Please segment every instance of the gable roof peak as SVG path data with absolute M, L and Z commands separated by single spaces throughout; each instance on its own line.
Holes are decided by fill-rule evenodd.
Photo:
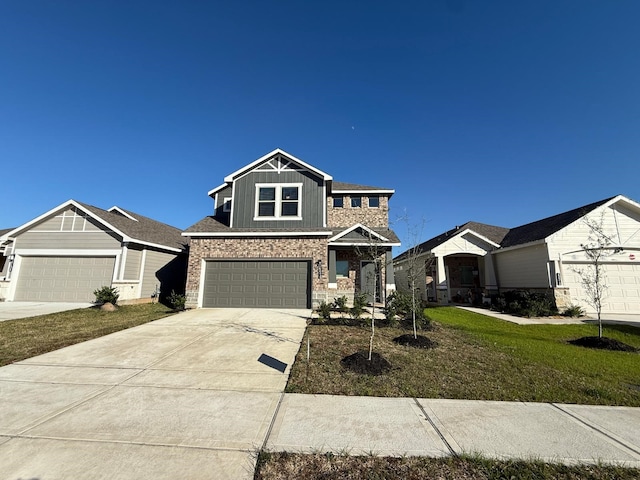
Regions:
M 223 180 L 227 183 L 233 182 L 237 178 L 247 173 L 262 164 L 267 162 L 273 158 L 279 156 L 284 157 L 288 160 L 297 164 L 303 168 L 312 172 L 326 181 L 332 180 L 332 176 L 316 168 L 311 165 L 279 148 L 277 148 L 238 170 L 226 176 Z
M 119 214 L 137 222 L 138 220 L 133 216 L 123 209 L 114 205 L 114 206 L 107 210 L 109 212 Z

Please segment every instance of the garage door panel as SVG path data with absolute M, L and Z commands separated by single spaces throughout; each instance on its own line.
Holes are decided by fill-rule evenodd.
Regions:
M 608 263 L 604 265 L 605 271 L 605 283 L 608 287 L 607 294 L 603 302 L 602 313 L 640 313 L 640 264 L 632 263 Z M 587 297 L 582 286 L 580 277 L 574 270 L 580 268 L 585 268 L 584 264 L 565 263 L 564 268 L 565 287 L 568 287 L 573 302 L 580 305 L 588 311 L 593 312 L 593 307 L 589 306 L 586 301 Z
M 18 275 L 15 300 L 20 301 L 55 301 L 86 302 L 95 301 L 93 291 L 102 286 L 111 284 L 115 263 L 115 257 L 23 257 Z
M 309 261 L 279 260 L 239 261 L 208 261 L 206 265 L 203 298 L 203 307 L 245 307 L 274 308 L 286 306 L 293 308 L 307 308 L 310 304 L 310 265 Z

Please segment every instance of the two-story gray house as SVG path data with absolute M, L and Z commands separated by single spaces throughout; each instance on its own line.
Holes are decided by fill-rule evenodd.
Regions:
M 189 237 L 190 243 L 186 291 L 188 307 L 259 307 L 306 308 L 344 295 L 351 299 L 357 291 L 367 292 L 371 301 L 384 302 L 388 292 L 395 289 L 393 273 L 391 249 L 401 243 L 388 224 L 389 200 L 394 190 L 333 181 L 332 176 L 277 148 L 224 178 L 224 183 L 208 192 L 214 203 L 214 212 L 186 230 L 183 235 Z

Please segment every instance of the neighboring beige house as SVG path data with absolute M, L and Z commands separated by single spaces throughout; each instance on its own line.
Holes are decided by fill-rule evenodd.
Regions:
M 188 307 L 271 307 L 309 308 L 323 301 L 330 302 L 336 297 L 345 295 L 352 300 L 356 291 L 368 293 L 370 301 L 384 302 L 388 293 L 395 289 L 391 248 L 400 245 L 398 238 L 388 227 L 389 200 L 394 190 L 333 181 L 332 176 L 281 150 L 276 149 L 224 178 L 224 183 L 208 192 L 214 203 L 214 213 L 187 229 L 182 235 L 189 237 L 190 245 L 186 292 Z M 373 252 L 381 267 L 376 269 L 372 257 Z
M 70 200 L 19 227 L 9 230 L 0 231 L 0 298 L 6 301 L 45 301 L 90 302 L 95 301 L 94 290 L 102 286 L 112 286 L 118 289 L 121 301 L 133 301 L 171 293 L 172 289 L 183 292 L 186 270 L 186 242 L 178 229 L 115 206 L 107 210 Z
M 468 302 L 470 298 L 478 303 L 499 291 L 522 290 L 549 292 L 554 298 L 559 309 L 572 304 L 583 306 L 591 314 L 593 310 L 588 304 L 577 271 L 588 263 L 581 245 L 587 243 L 590 231 L 585 219 L 603 223 L 604 231 L 611 241 L 605 263 L 608 294 L 603 309 L 603 313 L 640 313 L 640 204 L 620 195 L 547 218 L 511 229 L 470 222 L 421 244 L 419 248 L 421 259 L 426 268 L 426 280 L 421 287 L 423 298 L 445 304 L 454 301 Z M 407 288 L 406 273 L 408 266 L 408 256 L 406 252 L 394 259 L 398 288 Z

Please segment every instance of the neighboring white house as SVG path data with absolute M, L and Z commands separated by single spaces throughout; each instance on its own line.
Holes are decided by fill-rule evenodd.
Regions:
M 572 304 L 582 306 L 588 313 L 593 310 L 587 303 L 577 270 L 589 263 L 580 244 L 587 244 L 590 230 L 585 220 L 603 224 L 603 229 L 609 240 L 609 253 L 604 260 L 608 293 L 603 309 L 604 313 L 640 313 L 640 204 L 626 197 L 619 195 L 525 225 L 509 229 L 470 222 L 421 244 L 419 248 L 426 267 L 426 288 L 422 297 L 444 304 L 454 301 L 466 302 L 470 299 L 479 302 L 498 291 L 523 290 L 548 292 L 553 295 L 559 308 Z M 394 259 L 398 288 L 407 288 L 406 279 L 402 272 L 407 268 L 407 252 Z
M 0 299 L 7 301 L 45 301 L 90 302 L 95 300 L 94 290 L 103 286 L 111 286 L 119 289 L 120 301 L 148 299 L 157 294 L 169 294 L 172 289 L 183 292 L 186 272 L 186 243 L 179 229 L 117 207 L 106 210 L 70 200 L 19 227 L 9 230 L 0 231 Z

